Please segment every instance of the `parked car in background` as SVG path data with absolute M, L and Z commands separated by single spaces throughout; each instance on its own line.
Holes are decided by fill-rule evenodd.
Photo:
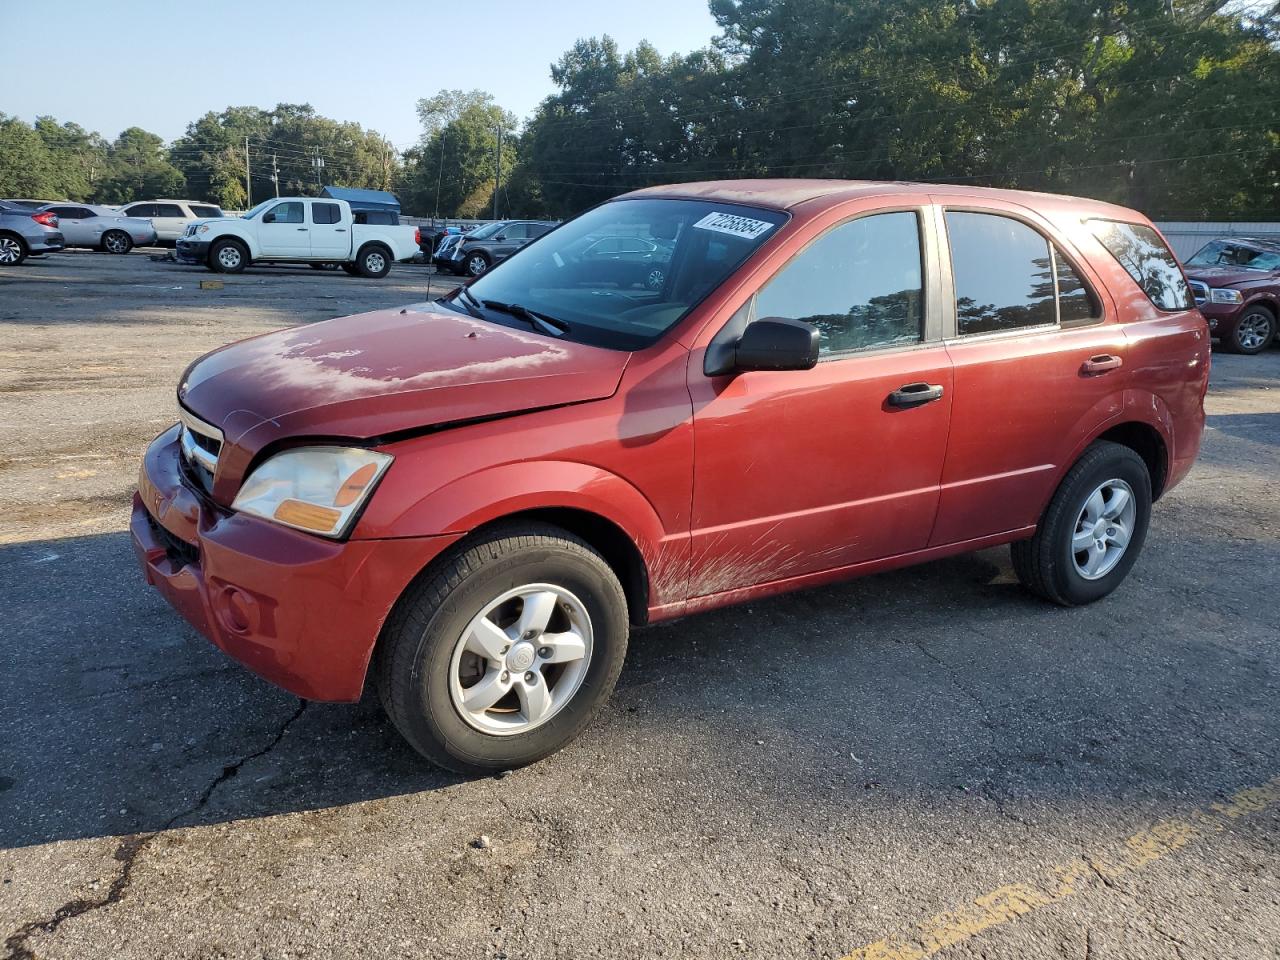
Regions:
M 439 301 L 330 320 L 239 341 L 191 364 L 176 390 L 180 421 L 153 441 L 143 461 L 130 529 L 144 576 L 204 635 L 251 669 L 305 699 L 358 701 L 368 674 L 396 728 L 430 760 L 469 773 L 523 766 L 558 750 L 585 729 L 621 672 L 630 626 L 1009 543 L 1016 575 L 1031 592 L 1064 607 L 1100 601 L 1123 582 L 1142 550 L 1154 502 L 1185 478 L 1199 452 L 1210 363 L 1208 333 L 1173 254 L 1141 213 L 1096 201 L 947 185 L 761 180 L 650 188 L 596 206 Z M 621 289 L 599 260 L 568 256 L 584 238 L 630 236 L 675 248 L 662 289 Z
M 178 261 L 204 265 L 218 272 L 235 273 L 256 262 L 308 263 L 314 265 L 341 265 L 347 272 L 373 278 L 386 277 L 393 262 L 412 260 L 418 253 L 418 229 L 411 225 L 383 226 L 355 223 L 349 203 L 341 200 L 288 197 L 267 199 L 238 218 L 225 217 L 191 223 L 175 247 Z
M 461 241 L 464 234 L 460 233 L 446 234 L 441 236 L 431 259 L 433 263 L 440 267 L 450 270 L 454 270 L 453 257 L 454 250 Z
M 641 237 L 612 235 L 608 236 L 588 236 L 579 241 L 565 255 L 590 268 L 593 278 L 612 277 L 619 287 L 643 286 L 650 290 L 662 290 L 673 246 L 669 241 Z
M 157 241 L 156 231 L 149 220 L 126 216 L 108 206 L 70 203 L 54 203 L 40 209 L 56 214 L 67 247 L 87 247 L 115 254 L 126 254 L 136 245 L 151 245 Z
M 1184 268 L 1198 306 L 1208 322 L 1212 334 L 1226 350 L 1243 354 L 1257 354 L 1276 340 L 1280 305 L 1280 242 L 1254 238 L 1224 238 L 1211 241 L 1185 262 Z
M 64 248 L 64 237 L 60 230 L 57 215 L 51 212 L 35 210 L 7 201 L 0 201 L 0 266 L 15 266 L 20 264 L 29 256 L 59 251 Z
M 152 201 L 141 201 L 128 204 L 120 208 L 120 212 L 126 216 L 150 220 L 156 231 L 160 243 L 173 245 L 185 233 L 187 225 L 193 220 L 224 217 L 221 207 L 214 204 L 185 200 L 161 199 Z
M 502 261 L 530 242 L 546 233 L 555 226 L 553 222 L 514 220 L 487 224 L 463 236 L 462 241 L 453 248 L 447 266 L 456 274 L 475 277 L 481 275 L 494 265 Z

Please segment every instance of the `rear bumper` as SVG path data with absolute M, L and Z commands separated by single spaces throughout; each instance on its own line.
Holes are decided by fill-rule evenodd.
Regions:
M 175 258 L 181 262 L 204 265 L 207 261 L 209 246 L 209 241 L 201 240 L 179 239 L 175 246 Z
M 63 235 L 59 232 L 48 232 L 32 237 L 24 237 L 29 253 L 34 254 L 40 254 L 61 251 L 66 247 Z
M 133 545 L 145 578 L 193 627 L 223 651 L 260 676 L 302 698 L 350 702 L 360 698 L 372 649 L 388 613 L 407 585 L 430 560 L 456 540 L 456 536 L 338 542 L 312 536 L 214 505 L 187 482 L 179 460 L 178 427 L 159 436 L 145 454 L 130 524 Z

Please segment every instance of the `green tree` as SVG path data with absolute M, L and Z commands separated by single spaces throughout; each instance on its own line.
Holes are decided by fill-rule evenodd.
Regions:
M 496 174 L 498 135 L 502 135 L 502 175 L 503 193 L 499 198 L 500 210 L 508 207 L 509 188 L 507 184 L 519 162 L 518 118 L 495 103 L 491 95 L 480 91 L 442 90 L 434 96 L 418 100 L 417 111 L 424 130 L 419 145 L 407 155 L 404 179 L 406 206 L 425 214 L 447 216 L 474 216 L 492 208 Z
M 60 199 L 61 179 L 54 156 L 38 133 L 28 124 L 16 118 L 0 114 L 0 196 L 39 199 Z
M 106 175 L 95 191 L 97 199 L 108 204 L 122 204 L 138 199 L 181 195 L 185 186 L 184 176 L 168 161 L 162 138 L 137 127 L 131 127 L 122 132 L 110 148 Z

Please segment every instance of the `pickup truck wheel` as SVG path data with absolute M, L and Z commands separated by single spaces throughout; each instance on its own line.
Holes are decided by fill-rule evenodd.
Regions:
M 1010 545 L 1014 569 L 1020 581 L 1035 594 L 1062 606 L 1089 604 L 1109 594 L 1124 580 L 1142 549 L 1150 518 L 1151 490 L 1149 471 L 1143 459 L 1133 450 L 1117 443 L 1098 441 L 1090 446 L 1062 480 L 1032 538 Z
M 611 694 L 624 660 L 628 637 L 627 603 L 617 577 L 601 556 L 585 542 L 555 526 L 535 523 L 499 527 L 461 544 L 434 565 L 402 597 L 383 631 L 374 668 L 380 699 L 392 722 L 413 747 L 434 763 L 459 773 L 478 774 L 528 765 L 560 749 L 580 734 Z
M 132 238 L 121 230 L 109 230 L 101 236 L 101 249 L 108 253 L 121 255 L 129 253 L 133 246 Z
M 20 265 L 27 258 L 27 249 L 21 238 L 15 234 L 0 234 L 0 267 Z
M 466 256 L 463 267 L 463 271 L 468 275 L 472 277 L 477 277 L 484 274 L 490 268 L 491 264 L 489 256 L 481 251 L 477 251 L 471 253 Z
M 242 271 L 248 263 L 248 250 L 237 240 L 223 239 L 215 242 L 210 251 L 209 258 L 209 264 L 212 269 L 218 272 L 229 273 L 237 273 Z
M 390 272 L 392 259 L 388 250 L 380 245 L 371 245 L 361 249 L 358 256 L 356 265 L 359 272 L 362 276 L 370 278 L 383 278 Z
M 1233 332 L 1226 340 L 1226 345 L 1231 352 L 1249 355 L 1255 355 L 1267 347 L 1275 337 L 1276 327 L 1276 317 L 1263 306 L 1254 306 L 1245 311 L 1239 319 Z

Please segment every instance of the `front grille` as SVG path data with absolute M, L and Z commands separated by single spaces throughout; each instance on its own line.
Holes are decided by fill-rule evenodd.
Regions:
M 179 407 L 181 426 L 181 448 L 183 459 L 192 474 L 206 492 L 211 492 L 219 455 L 224 438 L 220 429 L 201 420 L 184 408 Z
M 1202 306 L 1209 300 L 1209 288 L 1204 282 L 1196 280 L 1189 280 L 1188 284 L 1193 294 L 1196 306 Z

